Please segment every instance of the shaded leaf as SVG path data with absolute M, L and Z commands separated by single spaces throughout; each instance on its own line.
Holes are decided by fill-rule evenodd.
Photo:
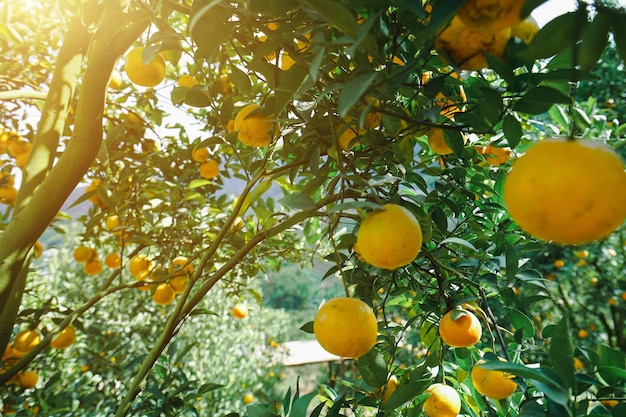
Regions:
M 372 349 L 367 353 L 357 359 L 357 367 L 361 376 L 367 384 L 373 387 L 382 387 L 387 381 L 388 372 L 385 360 L 382 354 L 376 349 Z

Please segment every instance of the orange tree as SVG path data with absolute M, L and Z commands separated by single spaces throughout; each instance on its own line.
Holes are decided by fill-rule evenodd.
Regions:
M 126 363 L 135 376 L 114 391 L 117 416 L 145 413 L 143 385 L 181 327 L 198 325 L 188 321 L 213 289 L 241 295 L 251 278 L 278 269 L 283 261 L 304 262 L 318 252 L 334 263 L 326 275 L 340 277 L 349 295 L 367 301 L 380 316 L 377 346 L 356 361 L 361 378 L 343 381 L 343 390 L 327 387 L 313 414 L 338 415 L 343 408 L 373 408 L 387 414 L 434 415 L 441 404 L 449 415 L 584 415 L 610 412 L 596 402 L 608 386 L 613 402 L 623 398 L 623 353 L 607 346 L 590 353 L 588 373 L 577 378 L 567 316 L 550 328 L 548 355 L 536 355 L 534 326 L 522 311 L 503 301 L 518 280 L 541 279 L 542 275 L 524 262 L 543 245 L 519 229 L 505 209 L 502 193 L 512 155 L 522 154 L 535 142 L 554 135 L 567 135 L 575 148 L 574 136 L 587 135 L 585 112 L 573 101 L 572 85 L 588 77 L 611 36 L 624 57 L 624 12 L 601 2 L 555 18 L 538 33 L 521 20 L 543 1 L 499 1 L 487 7 L 477 0 L 382 4 L 365 1 L 169 2 L 70 1 L 50 8 L 60 15 L 57 25 L 29 25 L 20 13 L 30 4 L 2 5 L 10 20 L 1 35 L 8 85 L 0 97 L 15 106 L 3 116 L 2 203 L 7 204 L 0 244 L 0 350 L 11 353 L 19 330 L 41 332 L 41 340 L 29 350 L 7 355 L 0 384 L 19 377 L 62 330 L 117 293 L 133 299 L 142 288 L 169 311 L 153 342 L 139 360 Z M 114 249 L 120 259 L 91 297 L 79 304 L 19 311 L 24 290 L 32 291 L 29 269 L 39 236 L 62 220 L 60 209 L 80 182 L 89 186 L 79 201 L 94 203 L 84 221 L 83 244 L 103 251 L 84 252 L 85 274 L 101 274 L 98 254 Z M 375 230 L 368 239 L 378 240 L 361 255 L 357 235 L 361 219 L 389 205 L 401 206 L 419 223 L 419 248 L 411 247 L 405 228 Z M 469 377 L 473 364 L 485 357 L 482 369 L 506 371 L 520 388 L 506 399 L 489 399 L 476 390 Z M 452 322 L 475 314 L 484 326 L 481 340 L 451 348 L 435 332 L 440 317 L 450 310 Z M 611 186 L 603 188 L 588 207 L 605 198 L 615 205 L 609 227 L 590 239 L 601 239 L 623 221 L 623 167 L 612 157 Z M 314 395 L 298 396 L 285 396 L 284 407 L 251 405 L 249 415 L 302 414 Z M 375 261 L 385 243 L 392 247 L 401 233 L 404 252 L 389 270 Z M 36 128 L 21 120 L 23 102 L 45 96 Z M 567 128 L 546 130 L 543 115 L 556 107 Z M 433 381 L 455 388 L 428 402 Z M 403 339 L 413 329 L 419 329 L 420 342 L 408 346 Z M 436 146 L 429 147 L 430 129 L 443 129 Z M 578 206 L 551 204 L 551 210 L 577 210 Z M 397 359 L 417 354 L 421 359 L 402 363 Z M 611 409 L 614 416 L 624 412 L 624 403 Z M 595 142 L 618 143 L 612 135 Z M 56 326 L 42 326 L 43 319 L 53 320 Z M 536 367 L 522 364 L 536 357 Z

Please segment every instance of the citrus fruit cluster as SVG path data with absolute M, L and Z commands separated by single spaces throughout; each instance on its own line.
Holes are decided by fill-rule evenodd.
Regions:
M 461 69 L 472 70 L 480 70 L 488 67 L 486 54 L 492 55 L 503 60 L 507 43 L 512 36 L 518 37 L 525 42 L 530 42 L 538 30 L 536 23 L 532 20 L 522 21 L 520 15 L 524 0 L 469 0 L 462 6 L 446 28 L 437 35 L 435 42 L 435 48 L 443 52 L 444 57 L 450 57 Z
M 200 164 L 199 168 L 200 174 L 203 178 L 208 179 L 212 179 L 218 176 L 220 168 L 219 169 L 219 164 L 216 159 L 211 158 L 211 154 L 208 148 L 204 147 L 193 149 L 192 155 L 192 159 L 196 162 Z
M 74 260 L 80 263 L 84 263 L 84 272 L 89 275 L 97 275 L 102 271 L 103 267 L 102 263 L 99 259 L 97 251 L 93 248 L 87 246 L 81 245 L 74 249 L 73 254 Z
M 30 155 L 32 144 L 16 132 L 0 124 L 0 154 L 6 154 L 13 159 L 14 165 L 20 168 L 24 167 Z M 0 173 L 0 203 L 7 205 L 13 205 L 17 197 L 17 190 L 15 187 L 15 178 L 10 169 L 5 168 Z
M 130 274 L 138 281 L 143 281 L 146 283 L 137 287 L 139 290 L 152 292 L 152 298 L 154 302 L 160 305 L 168 305 L 172 303 L 177 295 L 182 293 L 185 289 L 188 283 L 189 277 L 194 271 L 194 267 L 187 257 L 182 256 L 178 256 L 171 260 L 169 267 L 165 270 L 159 266 L 155 267 L 153 262 L 146 254 L 136 254 L 130 261 L 128 267 Z

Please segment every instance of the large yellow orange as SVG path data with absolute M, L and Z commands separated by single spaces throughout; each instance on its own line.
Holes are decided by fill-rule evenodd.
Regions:
M 243 143 L 249 146 L 258 147 L 263 147 L 267 146 L 271 143 L 272 139 L 277 131 L 277 126 L 276 122 L 271 121 L 271 117 L 264 117 L 261 111 L 255 111 L 261 108 L 259 104 L 249 104 L 241 109 L 236 116 L 234 120 L 234 130 L 238 131 L 237 138 Z
M 461 8 L 456 15 L 467 25 L 485 31 L 498 31 L 518 24 L 521 20 L 520 16 L 521 10 L 525 0 L 468 0 Z
M 489 54 L 499 58 L 503 58 L 507 42 L 511 35 L 511 29 L 507 28 L 499 31 L 486 31 L 465 25 L 463 21 L 456 15 L 449 25 L 439 34 L 435 40 L 435 49 L 445 52 L 449 56 L 459 65 L 461 69 L 472 70 L 478 70 L 486 68 L 488 65 L 484 54 Z
M 426 400 L 423 405 L 423 409 L 427 416 L 432 417 L 455 417 L 459 414 L 461 407 L 461 402 L 459 394 L 453 387 L 439 383 L 435 383 L 428 387 L 426 391 L 431 394 Z
M 357 235 L 357 243 L 360 255 L 368 263 L 376 267 L 391 270 L 410 264 L 420 252 L 422 243 L 422 231 L 418 221 L 410 211 L 402 206 L 395 204 L 385 204 L 383 209 L 370 213 L 361 223 Z
M 452 317 L 454 310 L 451 310 L 444 315 L 441 320 L 439 326 L 439 333 L 443 341 L 450 346 L 455 347 L 467 347 L 475 345 L 480 339 L 482 335 L 482 328 L 479 320 L 474 314 L 468 311 L 464 311 L 455 321 Z
M 357 358 L 365 354 L 375 345 L 378 332 L 377 321 L 371 307 L 359 299 L 348 297 L 337 297 L 329 300 L 320 307 L 314 319 L 314 331 L 316 339 L 325 350 L 338 356 L 349 358 Z
M 35 387 L 38 381 L 39 377 L 38 372 L 31 370 L 29 371 L 20 372 L 17 376 L 18 385 L 22 388 L 26 389 Z
M 152 262 L 146 255 L 142 254 L 137 254 L 130 260 L 129 265 L 129 271 L 133 276 L 137 278 L 142 275 L 144 275 L 152 269 Z
M 472 383 L 476 390 L 483 395 L 489 398 L 496 399 L 504 399 L 511 395 L 517 388 L 517 384 L 511 379 L 516 376 L 497 370 L 490 370 L 480 366 L 486 362 L 484 360 L 480 360 L 473 366 L 471 374 Z M 499 358 L 501 361 L 505 361 L 503 359 Z
M 50 346 L 56 349 L 64 349 L 69 347 L 74 343 L 76 338 L 76 334 L 75 329 L 71 326 L 66 326 L 59 334 L 58 336 L 51 341 Z
M 171 304 L 174 300 L 176 295 L 175 290 L 167 283 L 162 283 L 157 285 L 153 293 L 152 294 L 152 298 L 154 302 L 160 305 L 167 305 Z
M 623 163 L 618 155 L 606 145 L 589 140 L 568 140 L 564 138 L 555 138 L 536 143 L 522 156 L 516 160 L 504 183 L 504 201 L 513 220 L 524 230 L 537 238 L 557 243 L 574 245 L 592 242 L 608 235 L 621 225 L 626 217 L 626 174 Z
M 146 87 L 153 87 L 159 84 L 164 80 L 166 69 L 165 62 L 162 56 L 157 53 L 148 63 L 144 62 L 143 55 L 144 47 L 138 47 L 131 50 L 127 55 L 125 63 L 125 71 L 130 80 L 135 84 Z

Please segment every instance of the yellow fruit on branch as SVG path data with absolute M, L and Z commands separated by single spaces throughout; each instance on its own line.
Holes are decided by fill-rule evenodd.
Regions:
M 136 47 L 138 48 L 131 49 L 126 58 L 125 65 L 125 71 L 130 80 L 135 84 L 146 87 L 153 87 L 159 84 L 164 80 L 166 69 L 165 62 L 162 56 L 156 53 L 148 62 L 145 62 L 143 57 L 144 49 L 143 47 Z
M 185 75 L 182 75 L 178 78 L 177 83 L 179 87 L 184 87 L 191 88 L 198 84 L 198 81 L 192 76 L 187 74 L 183 74 Z
M 439 326 L 439 333 L 443 341 L 450 346 L 455 347 L 466 347 L 473 346 L 478 343 L 482 335 L 482 328 L 480 322 L 476 316 L 469 311 L 463 310 L 451 310 L 444 315 L 441 320 Z
M 469 0 L 458 10 L 457 15 L 467 26 L 486 31 L 497 31 L 517 25 L 521 20 L 521 10 L 525 0 Z
M 511 395 L 517 388 L 517 383 L 513 379 L 515 376 L 502 371 L 486 369 L 480 365 L 487 363 L 483 360 L 480 360 L 472 367 L 471 378 L 473 386 L 478 392 L 487 397 L 493 399 L 504 399 Z M 498 359 L 504 362 L 504 359 L 500 358 Z
M 160 305 L 169 305 L 174 301 L 176 294 L 173 288 L 167 283 L 162 283 L 157 285 L 152 294 L 152 298 L 154 302 Z
M 511 216 L 521 229 L 537 238 L 560 244 L 573 245 L 589 243 L 607 236 L 621 225 L 626 217 L 626 174 L 623 163 L 618 155 L 610 148 L 602 143 L 589 140 L 570 140 L 563 138 L 555 138 L 536 143 L 514 163 L 504 183 L 504 202 Z
M 78 262 L 84 263 L 88 262 L 93 259 L 97 258 L 97 254 L 95 249 L 85 246 L 80 246 L 74 249 L 73 254 L 74 259 Z
M 423 409 L 428 417 L 455 417 L 459 414 L 461 407 L 461 400 L 459 394 L 453 387 L 439 383 L 435 383 L 428 387 L 426 392 L 431 394 L 430 395 L 423 404 Z
M 427 134 L 428 144 L 432 151 L 439 155 L 447 155 L 453 153 L 453 151 L 448 145 L 445 141 L 444 129 L 440 128 L 430 128 Z M 464 145 L 467 141 L 467 136 L 463 134 L 462 135 Z
M 246 317 L 248 314 L 248 308 L 245 304 L 241 303 L 237 303 L 231 311 L 231 313 L 234 317 L 238 319 L 242 319 Z
M 359 299 L 348 297 L 336 297 L 325 302 L 318 311 L 314 320 L 314 333 L 317 340 L 325 350 L 340 357 L 351 358 L 357 358 L 365 354 L 375 345 L 378 332 L 378 324 L 372 308 L 367 304 Z
M 103 266 L 102 267 L 102 262 L 96 259 L 92 259 L 85 264 L 84 268 L 84 272 L 89 275 L 95 275 L 99 274 L 102 270 Z
M 337 137 L 340 148 L 345 151 L 348 151 L 360 144 L 358 140 L 352 141 L 358 136 L 358 132 L 353 128 L 349 126 L 342 124 L 337 127 L 335 132 Z
M 508 28 L 492 32 L 482 30 L 467 26 L 464 23 L 458 16 L 455 16 L 447 27 L 436 37 L 434 45 L 436 49 L 444 52 L 444 60 L 446 55 L 450 57 L 461 69 L 472 70 L 478 70 L 487 68 L 488 64 L 484 54 L 489 54 L 499 58 L 503 58 L 507 42 L 511 35 L 511 29 Z
M 203 178 L 208 179 L 212 179 L 218 176 L 220 170 L 219 165 L 217 161 L 213 159 L 209 159 L 200 165 L 200 174 Z
M 76 338 L 76 333 L 74 328 L 71 325 L 66 327 L 51 341 L 50 346 L 56 349 L 64 349 L 69 347 L 75 342 Z
M 151 270 L 153 265 L 151 260 L 146 255 L 142 254 L 138 254 L 133 257 L 129 263 L 129 271 L 131 275 L 137 278 L 141 275 L 146 275 Z
M 119 216 L 115 215 L 110 215 L 106 220 L 105 226 L 108 231 L 111 231 L 115 229 L 120 226 L 120 223 Z
M 253 394 L 249 393 L 248 393 L 244 395 L 243 400 L 244 404 L 249 404 L 253 402 L 254 401 L 254 397 Z
M 110 268 L 115 269 L 120 267 L 121 263 L 121 258 L 119 254 L 117 253 L 109 253 L 105 258 L 105 265 Z
M 204 148 L 198 148 L 193 150 L 192 153 L 192 158 L 195 162 L 202 163 L 206 161 L 210 158 L 210 153 L 208 148 L 202 147 Z
M 15 351 L 17 351 L 23 355 L 29 352 L 36 346 L 40 343 L 41 337 L 39 333 L 35 330 L 23 330 L 18 333 L 14 339 L 12 349 Z
M 485 160 L 489 165 L 494 166 L 499 166 L 509 161 L 512 154 L 512 150 L 508 148 L 504 148 L 492 146 L 488 145 L 489 146 L 480 146 L 476 147 L 476 151 L 485 158 Z
M 17 379 L 18 385 L 22 388 L 26 389 L 35 387 L 38 381 L 39 377 L 38 372 L 30 370 L 32 371 L 26 371 L 22 372 L 17 375 Z
M 388 380 L 386 384 L 382 387 L 377 389 L 376 392 L 381 399 L 383 403 L 387 403 L 392 394 L 395 392 L 399 385 L 399 381 L 395 375 L 391 375 Z
M 237 137 L 241 142 L 249 146 L 256 147 L 264 147 L 269 145 L 278 131 L 278 124 L 272 121 L 272 116 L 265 117 L 262 113 L 260 104 L 249 104 L 241 109 L 237 114 L 234 120 L 234 130 L 238 132 Z
M 379 268 L 393 270 L 411 263 L 418 255 L 421 249 L 422 241 L 422 231 L 419 223 L 415 217 L 408 209 L 396 204 L 386 204 L 382 208 L 367 215 L 360 225 L 357 235 L 357 243 L 360 255 L 369 264 Z

